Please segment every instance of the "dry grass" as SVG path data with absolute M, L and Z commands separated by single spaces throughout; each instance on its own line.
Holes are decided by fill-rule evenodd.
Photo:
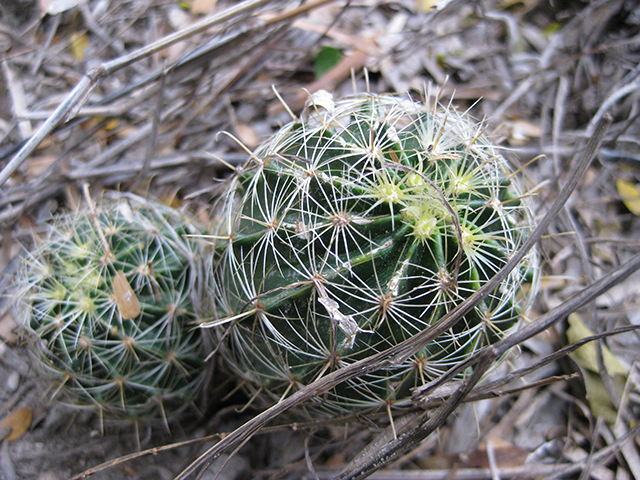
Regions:
M 209 412 L 196 426 L 174 427 L 173 437 L 139 431 L 144 448 L 183 439 L 210 438 L 112 465 L 94 478 L 174 478 L 225 432 L 235 431 L 217 446 L 229 465 L 220 478 L 356 478 L 381 461 L 388 465 L 371 479 L 640 478 L 637 424 L 640 410 L 639 338 L 635 329 L 599 340 L 590 356 L 599 372 L 590 372 L 585 358 L 563 356 L 571 297 L 600 280 L 606 293 L 583 303 L 577 315 L 594 333 L 605 335 L 640 323 L 640 291 L 635 267 L 640 221 L 623 203 L 616 181 L 640 182 L 640 18 L 632 2 L 453 1 L 439 10 L 423 13 L 416 7 L 430 2 L 388 1 L 245 2 L 245 12 L 234 2 L 219 0 L 210 16 L 193 14 L 176 1 L 93 0 L 55 15 L 42 15 L 27 1 L 1 1 L 0 41 L 3 95 L 0 100 L 0 225 L 3 270 L 0 334 L 0 418 L 26 405 L 36 413 L 28 434 L 0 448 L 0 476 L 8 478 L 65 478 L 135 450 L 135 432 L 109 427 L 104 437 L 94 435 L 98 420 L 84 412 L 70 419 L 68 411 L 52 402 L 45 384 L 32 373 L 10 315 L 12 259 L 52 212 L 77 205 L 84 180 L 96 193 L 106 188 L 153 194 L 174 205 L 186 203 L 205 220 L 219 179 L 247 156 L 241 148 L 218 131 L 229 131 L 251 148 L 291 118 L 272 90 L 272 84 L 297 115 L 306 97 L 299 90 L 329 89 L 339 95 L 356 90 L 407 92 L 418 98 L 428 84 L 444 85 L 440 98 L 487 120 L 488 132 L 505 146 L 505 155 L 522 170 L 541 220 L 569 182 L 570 167 L 590 154 L 587 140 L 597 138 L 599 121 L 611 115 L 612 122 L 599 145 L 592 143 L 596 156 L 538 244 L 544 260 L 541 292 L 532 315 L 533 326 L 555 323 L 553 327 L 526 340 L 518 338 L 520 353 L 508 365 L 511 372 L 534 366 L 526 376 L 507 385 L 438 389 L 409 416 L 396 419 L 395 429 L 412 437 L 394 439 L 383 418 L 294 424 L 284 411 L 301 399 L 297 397 L 269 412 L 238 411 L 230 404 L 247 400 L 235 393 L 220 412 Z M 319 80 L 313 75 L 314 60 L 322 45 L 341 49 L 342 61 Z M 606 346 L 628 371 L 619 392 L 601 350 Z M 586 399 L 582 378 L 600 378 L 605 400 Z M 609 274 L 621 266 L 632 276 L 614 286 Z M 337 476 L 344 467 L 353 474 Z

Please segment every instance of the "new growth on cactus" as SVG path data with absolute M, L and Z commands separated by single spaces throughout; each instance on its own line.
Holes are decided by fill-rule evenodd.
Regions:
M 37 240 L 35 250 L 25 257 L 19 278 L 26 324 L 35 334 L 39 357 L 48 374 L 57 381 L 75 405 L 96 408 L 110 417 L 136 419 L 162 416 L 164 420 L 184 409 L 193 399 L 203 380 L 203 361 L 202 342 L 192 299 L 196 277 L 195 260 L 199 246 L 188 236 L 201 233 L 180 213 L 159 203 L 129 194 L 117 194 L 106 194 L 98 208 L 86 208 L 57 218 L 44 238 Z
M 532 230 L 532 215 L 503 158 L 482 134 L 482 127 L 451 108 L 429 107 L 399 96 L 364 94 L 335 101 L 325 92 L 313 96 L 302 120 L 289 123 L 253 153 L 249 162 L 231 177 L 221 198 L 219 231 L 215 234 L 213 295 L 217 305 L 217 317 L 207 324 L 219 333 L 222 354 L 248 386 L 274 402 L 331 371 L 393 346 L 436 323 L 441 317 L 484 285 L 509 259 Z M 410 404 L 409 389 L 430 381 L 485 346 L 500 340 L 518 323 L 527 299 L 520 289 L 537 262 L 532 252 L 501 286 L 452 328 L 405 362 L 387 370 L 353 379 L 317 400 L 319 408 L 333 412 L 365 412 Z

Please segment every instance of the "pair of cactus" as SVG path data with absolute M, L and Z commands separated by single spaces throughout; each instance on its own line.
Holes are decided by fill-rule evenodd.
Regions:
M 230 176 L 217 203 L 210 275 L 204 291 L 213 307 L 213 320 L 202 325 L 217 331 L 220 353 L 245 385 L 274 402 L 331 371 L 388 348 L 428 328 L 481 287 L 507 262 L 532 230 L 532 214 L 501 156 L 482 134 L 482 128 L 454 110 L 430 108 L 399 96 L 366 94 L 335 101 L 325 93 L 314 96 L 303 120 L 290 123 L 253 153 L 248 163 Z M 32 256 L 28 279 L 32 326 L 47 345 L 46 364 L 67 377 L 80 399 L 107 409 L 147 408 L 148 402 L 165 405 L 168 398 L 186 403 L 203 370 L 189 292 L 198 279 L 194 278 L 194 246 L 184 235 L 195 233 L 189 223 L 161 208 L 140 204 L 124 211 L 120 201 L 97 216 L 113 257 L 97 238 L 95 222 L 87 215 L 68 218 Z M 319 409 L 332 412 L 367 411 L 409 404 L 409 389 L 433 379 L 482 348 L 504 337 L 519 321 L 525 300 L 521 289 L 537 260 L 532 252 L 503 284 L 452 328 L 405 362 L 389 369 L 350 380 L 317 400 Z M 111 293 L 114 285 L 129 286 L 142 305 L 139 316 L 126 320 Z

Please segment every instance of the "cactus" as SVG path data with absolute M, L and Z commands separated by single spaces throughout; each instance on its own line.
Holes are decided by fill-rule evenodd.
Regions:
M 223 356 L 249 387 L 274 402 L 331 371 L 388 348 L 427 328 L 485 284 L 509 259 L 532 230 L 532 213 L 508 171 L 506 162 L 482 134 L 482 128 L 451 108 L 430 108 L 400 96 L 365 94 L 345 98 L 335 102 L 326 92 L 312 96 L 303 120 L 288 124 L 253 153 L 249 162 L 229 179 L 219 201 L 220 226 L 215 238 L 212 292 L 216 302 L 216 318 L 205 325 L 219 332 Z M 535 267 L 535 253 L 530 253 L 501 286 L 452 328 L 400 365 L 346 382 L 317 401 L 318 408 L 332 412 L 365 412 L 410 404 L 410 388 L 431 381 L 481 348 L 499 340 L 518 324 L 526 299 L 520 288 Z
M 57 218 L 44 238 L 37 240 L 35 249 L 24 258 L 19 278 L 25 322 L 36 338 L 35 349 L 46 373 L 59 383 L 73 405 L 97 408 L 110 418 L 145 419 L 176 416 L 194 397 L 202 382 L 204 373 L 202 343 L 192 300 L 196 271 L 195 258 L 199 247 L 186 235 L 201 234 L 182 214 L 161 204 L 132 195 L 111 193 L 97 209 L 87 208 Z

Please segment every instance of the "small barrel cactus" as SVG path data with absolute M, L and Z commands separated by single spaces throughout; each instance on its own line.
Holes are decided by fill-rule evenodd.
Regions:
M 482 128 L 454 110 L 430 108 L 400 96 L 364 94 L 335 101 L 325 92 L 313 96 L 301 120 L 287 125 L 252 154 L 250 161 L 230 178 L 220 200 L 220 226 L 215 239 L 212 291 L 217 307 L 217 317 L 207 324 L 219 332 L 222 353 L 246 384 L 275 401 L 331 371 L 388 348 L 428 328 L 481 287 L 507 262 L 532 230 L 532 213 L 507 169 L 506 162 L 482 134 Z M 535 253 L 531 253 L 500 287 L 452 328 L 401 365 L 348 381 L 318 400 L 319 407 L 334 412 L 361 412 L 409 404 L 409 389 L 429 381 L 484 347 L 501 339 L 518 323 L 526 299 L 521 289 L 535 265 Z
M 165 420 L 188 406 L 201 384 L 204 376 L 202 342 L 192 297 L 196 275 L 197 244 L 188 236 L 202 233 L 182 214 L 161 204 L 132 195 L 111 193 L 96 209 L 87 208 L 57 218 L 45 237 L 36 241 L 35 250 L 25 256 L 19 277 L 25 321 L 37 340 L 35 348 L 45 369 L 63 388 L 74 405 L 94 407 L 111 418 L 144 419 L 162 416 Z

